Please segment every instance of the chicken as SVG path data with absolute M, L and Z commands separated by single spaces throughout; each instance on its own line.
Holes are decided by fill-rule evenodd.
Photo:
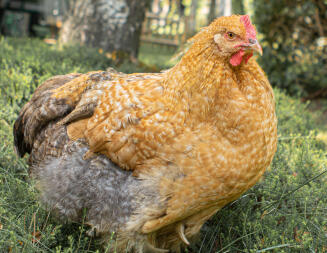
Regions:
M 266 76 L 253 57 L 253 52 L 263 53 L 256 37 L 256 31 L 248 15 L 218 18 L 192 38 L 192 44 L 179 63 L 165 72 L 145 74 L 140 73 L 124 74 L 113 70 L 56 76 L 48 80 L 37 89 L 31 99 L 22 109 L 14 127 L 15 147 L 20 156 L 28 153 L 31 174 L 36 181 L 44 204 L 61 218 L 78 221 L 86 209 L 85 221 L 93 228 L 89 232 L 111 237 L 115 233 L 117 253 L 127 250 L 134 252 L 179 252 L 180 248 L 194 238 L 204 223 L 221 208 L 237 198 L 256 183 L 270 164 L 276 150 L 276 121 L 273 91 Z

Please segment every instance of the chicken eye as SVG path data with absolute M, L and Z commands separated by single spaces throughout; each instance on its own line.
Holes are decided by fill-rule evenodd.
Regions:
M 235 34 L 232 32 L 227 32 L 226 34 L 228 39 L 231 40 L 235 39 Z

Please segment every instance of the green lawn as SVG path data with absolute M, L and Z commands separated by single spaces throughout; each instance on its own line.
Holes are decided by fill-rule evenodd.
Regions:
M 140 61 L 151 66 L 152 65 L 153 65 L 161 69 L 169 68 L 170 67 L 176 63 L 176 60 L 172 59 L 173 58 L 177 48 L 165 46 L 161 47 L 158 45 L 152 45 L 148 43 L 144 43 L 140 45 L 139 59 Z
M 222 210 L 204 226 L 198 242 L 189 248 L 188 252 L 327 252 L 327 172 L 327 164 L 326 145 L 316 138 L 318 130 L 316 120 L 321 115 L 312 113 L 307 110 L 308 104 L 302 104 L 297 100 L 289 97 L 279 90 L 275 90 L 279 123 L 278 132 L 278 149 L 270 169 L 258 184 L 239 199 Z M 77 47 L 67 47 L 62 49 L 47 45 L 41 41 L 33 39 L 20 39 L 0 38 L 0 213 L 0 252 L 101 252 L 100 241 L 86 236 L 87 227 L 82 224 L 61 224 L 39 205 L 37 192 L 34 187 L 34 182 L 29 179 L 26 159 L 20 159 L 14 154 L 13 146 L 12 125 L 21 107 L 30 97 L 34 89 L 45 80 L 53 75 L 102 69 L 112 66 L 123 72 L 134 72 L 145 71 L 145 67 L 125 63 L 115 66 L 113 61 L 107 58 L 97 50 Z M 173 52 L 156 48 L 152 48 L 142 45 L 140 59 L 144 63 L 155 64 L 161 68 L 170 67 L 169 59 Z

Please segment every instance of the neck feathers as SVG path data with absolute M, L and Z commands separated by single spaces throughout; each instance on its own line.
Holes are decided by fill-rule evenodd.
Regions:
M 253 104 L 258 104 L 258 107 L 262 107 L 262 104 L 273 103 L 273 97 L 271 88 L 268 81 L 263 72 L 254 59 L 250 59 L 248 63 L 243 63 L 236 67 L 231 66 L 227 60 L 223 58 L 218 58 L 216 53 L 210 47 L 202 47 L 195 44 L 186 54 L 178 64 L 164 74 L 163 78 L 164 96 L 172 112 L 179 112 L 183 111 L 185 115 L 191 114 L 193 118 L 202 122 L 217 121 L 217 115 L 221 114 L 226 119 L 231 116 L 231 112 L 241 110 L 245 111 L 249 108 L 253 108 Z M 239 116 L 235 114 L 235 119 Z
M 224 92 L 225 88 L 230 88 L 236 85 L 232 68 L 225 59 L 217 57 L 217 53 L 209 46 L 203 46 L 196 43 L 190 49 L 183 57 L 180 62 L 164 74 L 164 83 L 167 99 L 169 99 L 169 104 L 174 108 L 178 107 L 178 111 L 182 105 L 186 111 L 195 113 L 201 115 L 201 117 L 207 117 L 207 114 L 211 112 L 219 95 Z

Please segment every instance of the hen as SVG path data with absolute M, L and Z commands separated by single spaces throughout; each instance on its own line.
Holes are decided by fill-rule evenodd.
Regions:
M 113 71 L 56 76 L 48 80 L 37 89 L 31 99 L 22 109 L 14 125 L 15 147 L 21 157 L 28 152 L 31 173 L 38 183 L 42 202 L 61 218 L 78 221 L 86 209 L 86 221 L 96 233 L 109 236 L 114 232 L 116 239 L 115 247 L 118 252 L 129 250 L 135 252 L 178 252 L 183 244 L 187 244 L 199 231 L 204 222 L 224 206 L 238 197 L 257 182 L 271 162 L 276 149 L 276 122 L 273 91 L 264 73 L 252 56 L 253 51 L 263 52 L 256 38 L 256 31 L 248 16 L 233 15 L 229 17 L 220 17 L 193 37 L 193 43 L 179 63 L 165 72 L 153 74 L 124 74 Z

